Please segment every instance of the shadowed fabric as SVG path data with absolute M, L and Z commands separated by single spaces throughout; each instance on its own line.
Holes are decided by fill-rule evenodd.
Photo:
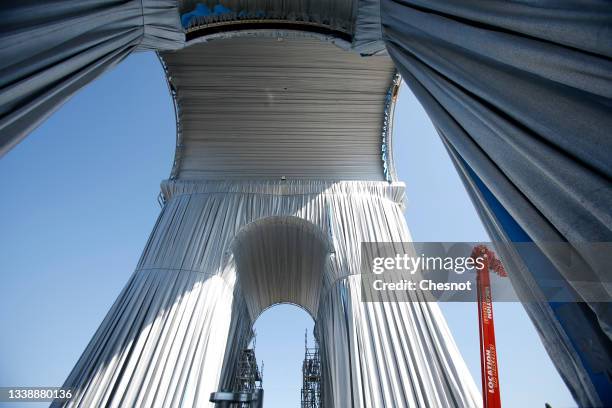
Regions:
M 353 27 L 353 21 L 357 0 L 311 0 L 307 1 L 297 0 L 290 1 L 284 0 L 225 0 L 221 2 L 217 0 L 182 0 L 180 9 L 184 27 L 190 28 L 218 23 L 225 23 L 231 21 L 238 22 L 246 20 L 251 22 L 260 20 L 272 21 L 277 20 L 316 24 L 351 34 Z
M 352 45 L 352 49 L 362 55 L 371 55 L 386 54 L 385 44 L 384 43 L 382 33 L 380 9 L 380 0 L 358 0 L 358 7 L 355 19 L 355 24 Z
M 382 0 L 381 5 L 384 35 L 388 50 L 405 80 L 427 111 L 464 177 L 468 189 L 474 198 L 480 193 L 471 179 L 477 176 L 529 239 L 537 243 L 565 241 L 578 243 L 612 241 L 612 139 L 609 134 L 612 127 L 612 6 L 609 2 L 566 2 L 550 7 L 540 2 L 458 2 Z M 547 349 L 578 402 L 584 406 L 612 405 L 609 382 L 601 384 L 597 377 L 612 374 L 609 303 L 588 302 L 590 308 L 577 308 L 565 315 L 584 322 L 602 341 L 583 347 L 585 339 L 563 322 L 545 306 L 526 308 L 539 330 Z M 599 286 L 593 290 L 610 296 L 609 265 L 601 265 L 599 257 L 580 246 L 575 249 L 598 275 Z M 480 214 L 494 239 L 512 240 L 511 234 L 499 223 L 500 211 L 480 203 Z M 530 274 L 537 278 L 537 268 L 511 268 L 510 275 L 520 291 Z M 563 275 L 562 260 L 549 253 L 543 254 Z M 603 355 L 605 364 L 595 370 L 588 362 L 597 360 Z M 594 296 L 580 288 L 573 288 L 586 301 Z M 523 264 L 522 259 L 504 260 L 509 264 Z M 465 178 L 469 168 L 474 174 Z
M 230 386 L 240 351 L 251 338 L 251 326 L 266 307 L 279 302 L 291 302 L 306 308 L 316 321 L 315 328 L 322 351 L 325 406 L 365 408 L 391 406 L 400 408 L 425 407 L 480 407 L 480 396 L 436 303 L 418 302 L 362 303 L 360 279 L 360 242 L 410 242 L 403 214 L 404 184 L 398 183 L 354 181 L 330 182 L 308 180 L 276 181 L 175 181 L 163 182 L 162 189 L 166 202 L 135 272 L 65 383 L 76 395 L 68 402 L 55 401 L 56 406 L 207 406 L 210 393 Z
M 595 382 L 607 382 L 607 369 L 610 365 L 607 342 L 608 338 L 599 328 L 596 317 L 592 310 L 584 303 L 561 302 L 548 303 L 538 283 L 540 279 L 552 276 L 559 282 L 563 280 L 554 266 L 542 252 L 534 259 L 533 253 L 525 255 L 520 252 L 520 247 L 501 245 L 497 249 L 506 269 L 514 272 L 508 275 L 518 296 L 531 300 L 522 304 L 531 318 L 551 358 L 566 383 L 571 384 L 570 389 L 578 389 L 592 401 L 599 401 Z M 530 238 L 503 208 L 474 172 L 448 143 L 443 137 L 445 144 L 451 158 L 460 175 L 489 235 L 494 242 L 531 242 Z M 591 379 L 585 365 L 589 366 L 596 377 Z M 569 282 L 564 290 L 572 291 Z M 583 406 L 598 406 L 590 402 Z M 532 299 L 543 299 L 539 303 Z
M 92 1 L 26 0 L 15 2 L 4 2 L 0 7 L 0 148 L 0 157 L 12 148 L 78 90 L 96 78 L 103 72 L 122 60 L 134 50 L 175 49 L 182 46 L 184 38 L 178 15 L 176 0 L 126 0 L 122 1 L 100 0 Z

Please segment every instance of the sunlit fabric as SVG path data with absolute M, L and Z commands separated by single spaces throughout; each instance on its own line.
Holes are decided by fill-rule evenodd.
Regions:
M 388 50 L 405 80 L 427 111 L 455 161 L 493 239 L 505 241 L 578 242 L 612 241 L 612 140 L 609 136 L 612 120 L 610 115 L 612 90 L 612 6 L 606 2 L 568 3 L 553 7 L 537 4 L 491 1 L 486 3 L 466 2 L 455 4 L 432 1 L 381 0 L 384 37 Z M 590 308 L 570 307 L 562 319 L 550 309 L 555 305 L 528 305 L 528 310 L 551 356 L 576 399 L 584 406 L 606 406 L 612 404 L 609 379 L 602 382 L 612 371 L 609 303 L 589 303 Z M 530 265 L 517 253 L 512 261 L 507 253 L 504 260 L 510 267 L 510 276 L 518 290 L 528 290 L 527 282 L 536 281 L 541 265 Z M 598 264 L 600 257 L 576 247 L 576 251 L 600 274 L 597 290 L 609 296 L 609 265 Z M 499 221 L 505 212 L 526 235 L 520 237 Z M 500 205 L 498 209 L 482 198 L 483 190 L 476 185 L 476 176 Z M 559 267 L 564 261 L 544 252 L 543 260 Z M 591 296 L 581 288 L 574 288 L 586 300 Z M 576 328 L 585 326 L 593 332 L 577 333 Z
M 172 176 L 181 179 L 256 179 L 279 179 L 284 176 L 291 179 L 361 180 L 385 180 L 382 145 L 384 121 L 394 105 L 389 93 L 394 85 L 395 67 L 388 56 L 379 56 L 364 58 L 304 33 L 271 37 L 249 37 L 222 39 L 193 45 L 180 50 L 161 53 L 176 103 L 179 132 Z
M 433 406 L 480 407 L 480 396 L 436 304 L 423 302 L 362 303 L 359 278 L 360 242 L 410 241 L 403 214 L 403 183 L 294 181 L 242 182 L 166 181 L 161 188 L 167 200 L 134 275 L 107 316 L 64 386 L 78 390 L 67 406 L 143 406 L 160 405 L 206 406 L 210 392 L 229 386 L 240 349 L 251 334 L 251 325 L 265 308 L 282 301 L 301 305 L 313 316 L 323 355 L 325 403 L 331 407 Z
M 136 272 L 67 381 L 79 390 L 73 405 L 192 405 L 206 400 L 207 393 L 229 383 L 236 350 L 245 345 L 254 316 L 274 302 L 293 299 L 315 315 L 328 377 L 326 403 L 344 407 L 348 395 L 353 406 L 404 406 L 474 406 L 477 394 L 435 305 L 362 305 L 355 280 L 360 240 L 410 240 L 400 210 L 399 185 L 382 181 L 392 178 L 391 141 L 383 129 L 389 125 L 388 85 L 394 76 L 387 52 L 431 117 L 493 240 L 573 243 L 612 241 L 612 138 L 612 5 L 606 1 L 519 1 L 352 0 L 299 2 L 238 0 L 229 2 L 152 0 L 41 1 L 33 0 L 0 5 L 0 154 L 5 153 L 79 89 L 135 50 L 176 50 L 184 45 L 183 17 L 190 48 L 241 44 L 280 40 L 328 40 L 310 56 L 333 65 L 327 51 L 354 52 L 337 57 L 361 66 L 361 76 L 342 65 L 301 83 L 294 76 L 284 90 L 285 66 L 262 80 L 263 71 L 218 73 L 214 83 L 172 60 L 172 51 L 164 54 L 167 74 L 176 68 L 176 84 L 169 82 L 178 111 L 176 158 L 171 180 L 162 187 L 167 203 Z M 570 304 L 529 303 L 525 305 L 551 357 L 580 406 L 612 406 L 612 352 L 609 303 L 586 302 Z M 528 259 L 517 253 L 500 252 L 517 292 L 529 299 L 538 289 L 538 274 L 543 268 L 564 277 L 560 260 L 543 248 L 540 257 Z M 292 266 L 292 278 L 303 277 L 303 290 L 290 285 L 267 291 L 261 280 L 281 276 L 281 269 L 268 268 L 266 251 L 250 244 L 254 237 L 284 249 L 280 261 Z M 575 248 L 600 276 L 592 290 L 609 295 L 609 267 L 594 253 Z M 280 229 L 297 243 L 315 237 L 310 261 L 291 259 L 289 241 L 277 242 L 271 233 Z M 387 352 L 396 353 L 402 344 L 415 360 L 384 361 Z M 225 98 L 229 83 L 239 76 L 242 97 Z M 203 78 L 205 93 L 180 81 L 188 76 Z M 280 60 L 295 50 L 278 45 L 272 56 Z M 267 145 L 236 135 L 248 128 Z M 387 336 L 388 343 L 369 342 L 375 333 Z M 237 108 L 226 118 L 210 110 Z M 259 265 L 247 279 L 242 275 L 253 261 Z M 196 95 L 194 107 L 186 108 L 181 102 Z M 291 98 L 283 99 L 296 81 L 299 86 Z M 573 287 L 580 297 L 591 298 L 584 288 Z M 325 265 L 322 284 L 314 271 Z M 423 360 L 432 349 L 437 362 Z M 247 98 L 252 93 L 257 103 L 249 106 Z M 192 60 L 202 70 L 207 61 Z M 328 96 L 323 111 L 315 107 Z M 389 325 L 375 325 L 382 315 Z M 393 366 L 393 374 L 376 368 Z M 357 62 L 359 53 L 371 60 Z M 268 80 L 276 89 L 264 89 Z
M 185 39 L 179 21 L 176 2 L 171 0 L 135 0 L 113 1 L 101 0 L 91 1 L 36 0 L 32 1 L 3 2 L 0 6 L 0 31 L 2 38 L 0 44 L 0 157 L 18 143 L 77 91 L 136 50 L 173 49 L 181 47 Z

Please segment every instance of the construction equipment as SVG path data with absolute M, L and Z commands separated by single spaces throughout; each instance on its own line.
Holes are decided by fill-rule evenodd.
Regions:
M 263 400 L 262 375 L 257 364 L 254 347 L 243 349 L 238 360 L 236 370 L 236 374 L 232 391 L 220 391 L 211 393 L 210 402 L 215 402 L 215 408 L 263 408 Z
M 301 391 L 301 408 L 322 408 L 321 395 L 321 364 L 318 344 L 315 338 L 315 345 L 312 349 L 308 347 L 308 333 L 306 330 L 305 337 L 305 355 L 302 368 L 303 379 L 303 383 Z
M 480 257 L 483 261 L 481 268 L 477 268 L 477 287 L 480 345 L 483 408 L 501 408 L 501 404 L 497 358 L 497 351 L 496 347 L 493 314 L 492 294 L 489 271 L 492 270 L 501 277 L 507 276 L 501 261 L 497 258 L 494 252 L 484 245 L 479 245 L 474 248 L 471 256 L 475 259 Z

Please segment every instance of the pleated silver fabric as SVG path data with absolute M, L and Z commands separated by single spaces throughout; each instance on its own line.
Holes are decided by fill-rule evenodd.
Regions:
M 177 51 L 161 53 L 171 87 L 175 93 L 179 134 L 172 177 L 183 179 L 279 179 L 284 176 L 293 179 L 386 180 L 383 168 L 383 131 L 389 89 L 393 84 L 395 68 L 387 56 L 363 58 L 353 53 L 340 50 L 332 44 L 311 38 L 281 38 L 253 37 L 222 39 L 190 46 Z
M 501 204 L 534 242 L 612 242 L 612 141 L 610 137 L 612 98 L 612 7 L 609 2 L 569 2 L 549 7 L 546 3 L 492 1 L 451 3 L 422 0 L 381 0 L 383 30 L 388 50 L 406 82 L 424 106 L 446 144 L 454 153 L 454 160 L 461 171 L 473 170 Z M 527 306 L 553 360 L 579 403 L 584 406 L 601 406 L 583 362 L 577 357 L 579 352 L 591 359 L 607 361 L 607 371 L 612 370 L 609 348 L 611 333 L 609 303 L 590 303 L 590 309 L 574 309 L 574 321 L 587 321 L 598 337 L 606 338 L 608 346 L 595 343 L 586 348 L 568 340 L 570 326 L 551 322 L 550 310 Z M 508 239 L 499 227 L 494 213 L 475 200 L 494 239 Z M 518 267 L 509 271 L 520 291 L 539 272 Z M 600 258 L 577 247 L 577 251 L 595 270 L 608 271 L 610 266 L 598 264 Z M 600 276 L 599 292 L 610 294 L 606 276 Z M 473 196 L 477 195 L 476 187 L 466 179 L 466 186 Z M 562 265 L 564 261 L 547 253 L 553 264 Z M 507 264 L 522 265 L 519 258 Z M 588 294 L 577 288 L 579 294 L 588 299 Z
M 362 302 L 361 275 L 351 275 L 337 281 L 329 290 L 320 307 L 316 327 L 320 342 L 324 372 L 323 391 L 324 407 L 481 407 L 481 397 L 466 366 L 463 362 L 444 319 L 436 303 L 418 302 L 396 302 L 386 297 L 384 302 Z
M 34 0 L 30 1 L 4 2 L 0 6 L 0 157 L 12 148 L 78 90 L 123 59 L 134 50 L 175 49 L 183 46 L 184 36 L 178 15 L 177 2 L 172 0 L 125 0 L 121 1 L 99 0 L 90 1 L 70 0 Z
M 410 241 L 403 215 L 404 187 L 402 183 L 306 181 L 265 182 L 247 181 L 222 182 L 164 181 L 162 188 L 166 203 L 132 278 L 100 327 L 64 386 L 76 389 L 76 397 L 65 406 L 207 406 L 209 393 L 230 386 L 236 359 L 250 337 L 252 323 L 268 307 L 281 301 L 301 305 L 316 319 L 316 332 L 321 345 L 324 369 L 324 396 L 327 407 L 480 407 L 480 396 L 435 303 L 362 303 L 359 271 L 361 241 Z
M 506 245 L 498 246 L 498 254 L 502 260 L 507 271 L 512 271 L 509 275 L 513 287 L 519 298 L 532 299 L 544 299 L 540 302 L 532 301 L 524 302 L 523 305 L 534 325 L 553 362 L 572 392 L 575 398 L 584 406 L 595 407 L 603 405 L 584 367 L 575 344 L 566 333 L 566 329 L 555 315 L 549 303 L 544 301 L 545 297 L 539 287 L 534 275 L 530 271 L 518 253 L 512 251 L 512 247 Z M 468 169 L 452 146 L 443 138 L 444 142 L 454 164 L 482 220 L 487 231 L 493 242 L 508 242 L 512 241 L 500 223 L 496 214 L 492 211 L 471 177 Z M 571 311 L 571 320 L 581 326 L 592 326 L 593 322 L 584 311 L 588 306 L 575 303 L 567 303 L 563 307 Z M 591 330 L 583 330 L 570 333 L 574 339 L 580 339 L 578 344 L 598 345 L 596 339 Z M 606 362 L 605 357 L 597 359 L 602 363 Z M 500 185 L 504 182 L 502 178 L 498 178 Z M 491 174 L 495 174 L 495 170 L 491 169 Z M 573 390 L 580 390 L 579 395 Z

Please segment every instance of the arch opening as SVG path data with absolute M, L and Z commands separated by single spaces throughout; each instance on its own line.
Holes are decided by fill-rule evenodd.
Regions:
M 265 406 L 275 407 L 300 406 L 300 389 L 303 385 L 302 367 L 305 350 L 305 332 L 307 332 L 308 347 L 312 347 L 316 344 L 313 335 L 314 321 L 305 309 L 297 305 L 289 304 L 276 304 L 262 312 L 253 325 L 256 335 L 250 345 L 255 351 L 259 365 L 263 372 L 263 385 L 265 392 Z

